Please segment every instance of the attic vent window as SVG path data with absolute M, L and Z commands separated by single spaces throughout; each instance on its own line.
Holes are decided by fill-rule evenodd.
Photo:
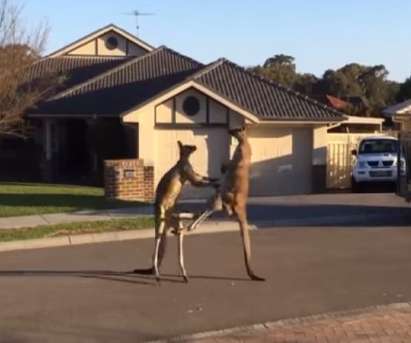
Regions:
M 106 48 L 110 50 L 113 50 L 117 48 L 119 44 L 118 39 L 116 37 L 112 36 L 108 38 L 107 38 L 105 42 Z
M 189 96 L 184 100 L 183 105 L 183 110 L 186 115 L 190 116 L 194 116 L 199 112 L 200 108 L 200 103 L 198 99 L 196 97 L 192 96 Z

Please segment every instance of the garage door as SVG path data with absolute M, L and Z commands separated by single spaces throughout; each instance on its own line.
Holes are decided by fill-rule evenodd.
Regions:
M 300 128 L 292 129 L 286 128 L 282 129 L 278 128 L 260 128 L 251 130 L 249 134 L 251 146 L 253 151 L 252 160 L 253 161 L 250 180 L 250 194 L 255 196 L 285 195 L 290 194 L 306 194 L 311 192 L 312 186 L 312 129 L 306 128 Z
M 220 177 L 220 170 L 221 164 L 229 159 L 229 137 L 225 128 L 197 128 L 193 129 L 156 129 L 156 161 L 155 176 L 156 184 L 167 171 L 175 164 L 179 157 L 177 141 L 179 140 L 184 144 L 197 145 L 197 151 L 193 153 L 190 159 L 195 171 L 201 175 L 213 177 Z M 184 198 L 200 198 L 209 197 L 213 192 L 211 188 L 206 189 L 196 188 L 190 186 L 186 186 L 182 196 Z

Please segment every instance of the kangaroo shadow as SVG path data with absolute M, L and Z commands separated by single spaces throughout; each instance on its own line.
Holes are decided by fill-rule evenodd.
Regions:
M 94 270 L 15 270 L 0 270 L 0 278 L 3 277 L 73 277 L 93 279 L 97 279 L 107 281 L 120 282 L 146 286 L 157 286 L 158 284 L 154 276 L 154 275 L 140 274 L 133 271 L 122 271 Z M 243 282 L 252 281 L 247 278 L 225 276 L 198 275 L 189 275 L 189 279 L 231 281 Z M 162 274 L 161 278 L 161 282 L 170 283 L 177 283 L 186 284 L 181 278 L 180 274 Z
M 153 275 L 141 275 L 137 274 L 132 271 L 126 271 L 122 272 L 101 270 L 32 270 L 2 270 L 0 273 L 0 278 L 3 277 L 73 277 L 95 279 L 135 284 L 137 285 L 156 286 L 157 283 Z M 162 278 L 162 281 L 173 283 L 183 283 L 183 281 L 169 277 L 165 278 Z

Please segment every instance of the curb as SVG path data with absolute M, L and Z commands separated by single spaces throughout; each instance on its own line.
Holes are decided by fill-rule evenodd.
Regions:
M 50 238 L 16 241 L 0 243 L 0 252 L 35 249 L 70 246 L 99 243 L 116 242 L 122 241 L 144 239 L 153 238 L 154 234 L 154 228 L 149 229 L 98 233 L 72 235 Z M 227 221 L 210 222 L 196 230 L 189 234 L 194 235 L 239 231 L 237 222 Z M 255 230 L 256 226 L 250 225 L 250 230 Z
M 320 320 L 333 319 L 342 319 L 349 316 L 360 315 L 371 312 L 381 312 L 387 310 L 411 310 L 411 302 L 407 302 L 403 303 L 395 303 L 387 305 L 377 305 L 358 309 L 343 311 L 331 312 L 322 314 L 286 319 L 276 321 L 257 324 L 246 326 L 240 326 L 232 328 L 220 330 L 211 331 L 179 336 L 167 339 L 148 341 L 147 343 L 187 342 L 193 342 L 200 339 L 224 338 L 225 336 L 247 332 L 257 333 L 274 329 L 282 326 L 297 325 L 309 325 L 313 322 Z

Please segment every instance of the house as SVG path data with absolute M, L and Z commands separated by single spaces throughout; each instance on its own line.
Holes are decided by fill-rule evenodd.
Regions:
M 404 131 L 411 131 L 411 99 L 404 101 L 399 103 L 388 107 L 383 110 L 383 115 L 387 118 L 391 120 L 395 123 L 399 125 L 399 130 Z
M 196 145 L 198 149 L 191 158 L 197 173 L 219 177 L 221 164 L 229 159 L 235 145 L 227 129 L 247 125 L 253 152 L 251 180 L 251 194 L 257 196 L 285 194 L 309 193 L 325 187 L 327 150 L 327 129 L 329 125 L 341 122 L 344 118 L 341 113 L 308 97 L 253 74 L 224 58 L 205 65 L 164 46 L 155 48 L 114 25 L 108 25 L 45 57 L 33 67 L 31 78 L 35 79 L 52 70 L 66 74 L 66 81 L 56 94 L 42 102 L 26 115 L 36 128 L 36 141 L 42 146 L 44 175 L 53 180 L 71 178 L 75 180 L 91 175 L 94 181 L 101 182 L 103 161 L 109 159 L 140 159 L 154 168 L 154 187 L 165 172 L 174 164 L 178 157 L 177 141 Z M 204 196 L 206 191 L 187 189 L 185 196 Z

